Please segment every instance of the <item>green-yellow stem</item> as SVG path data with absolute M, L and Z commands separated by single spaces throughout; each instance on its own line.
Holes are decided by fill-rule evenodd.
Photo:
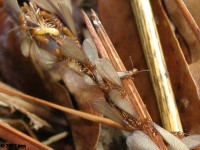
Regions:
M 176 131 L 174 132 L 183 131 L 182 127 L 174 96 L 171 85 L 170 80 L 167 69 L 161 46 L 156 27 L 155 22 L 151 8 L 149 0 L 131 0 L 132 6 L 136 21 L 140 36 L 144 52 L 149 69 L 152 82 L 156 96 L 162 121 L 164 128 L 170 131 Z

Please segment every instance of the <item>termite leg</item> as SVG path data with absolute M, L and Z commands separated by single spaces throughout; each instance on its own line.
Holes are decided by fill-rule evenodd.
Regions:
M 47 38 L 43 35 L 34 35 L 34 38 L 39 41 L 45 44 L 48 44 L 49 42 L 48 38 Z
M 19 14 L 18 15 L 19 22 L 21 29 L 21 30 L 25 31 L 27 29 L 26 22 L 26 21 L 23 14 L 21 13 Z

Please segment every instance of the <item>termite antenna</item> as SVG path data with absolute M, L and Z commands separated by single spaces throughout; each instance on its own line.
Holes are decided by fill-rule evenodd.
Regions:
M 19 29 L 20 27 L 21 26 L 17 26 L 13 28 L 8 31 L 8 35 L 9 34 L 14 31 Z
M 131 63 L 132 68 L 134 68 L 134 64 L 133 63 L 132 58 L 133 57 L 129 56 L 129 59 Z
M 137 73 L 144 72 L 149 72 L 149 70 L 147 69 L 143 69 L 145 70 L 141 70 L 137 71 Z

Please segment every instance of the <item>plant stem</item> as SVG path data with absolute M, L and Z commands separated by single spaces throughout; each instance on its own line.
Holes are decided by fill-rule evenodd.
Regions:
M 185 19 L 191 28 L 196 37 L 199 42 L 200 42 L 200 30 L 197 24 L 187 8 L 182 0 L 175 0 L 175 2 L 177 6 L 181 12 L 182 14 L 185 18 Z
M 162 121 L 164 128 L 170 131 L 177 132 L 183 131 L 179 115 L 176 104 L 169 77 L 160 42 L 157 31 L 155 23 L 149 0 L 131 0 L 132 6 L 140 36 L 144 52 L 148 66 L 150 71 L 150 75 L 156 96 L 159 109 Z

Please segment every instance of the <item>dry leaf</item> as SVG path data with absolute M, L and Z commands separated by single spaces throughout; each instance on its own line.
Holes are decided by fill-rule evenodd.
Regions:
M 188 24 L 180 11 L 177 6 L 175 2 L 170 0 L 164 0 L 167 10 L 171 19 L 177 30 L 178 30 L 185 40 L 188 46 L 191 53 L 192 61 L 194 62 L 199 60 L 200 58 L 200 53 L 199 48 L 200 50 L 200 44 L 199 42 L 196 38 L 193 32 Z M 200 6 L 199 8 L 200 2 L 200 1 L 194 0 L 183 0 L 186 6 L 195 20 L 198 25 L 200 26 L 200 21 L 199 16 Z M 184 43 L 180 44 L 183 45 L 183 44 Z
M 76 100 L 77 106 L 79 110 L 90 113 L 97 114 L 92 109 L 90 105 L 92 101 L 101 97 L 102 98 L 103 97 L 102 93 L 98 88 L 94 86 L 90 86 L 85 83 L 84 78 L 78 75 L 74 72 L 72 70 L 68 69 L 65 74 L 63 78 L 64 83 L 65 83 L 71 93 L 72 93 Z M 83 150 L 87 149 L 88 150 L 93 149 L 95 148 L 98 141 L 100 129 L 100 125 L 95 123 L 80 119 L 80 118 L 73 116 L 70 117 L 70 122 L 72 125 L 73 134 L 74 140 L 76 147 L 77 150 Z

